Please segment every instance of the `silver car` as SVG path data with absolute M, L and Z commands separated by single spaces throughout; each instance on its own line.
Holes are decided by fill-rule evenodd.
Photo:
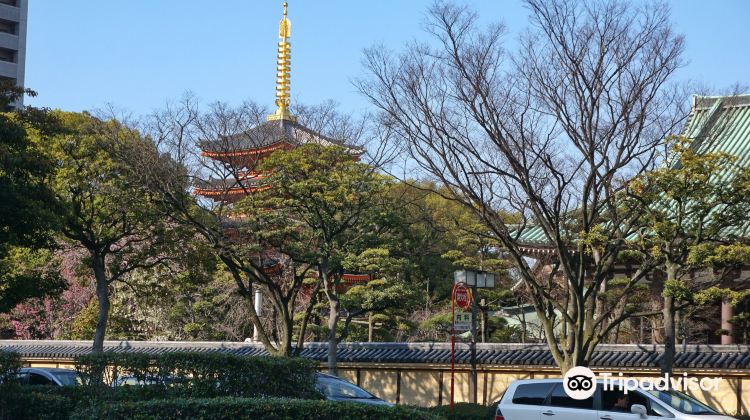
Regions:
M 677 391 L 635 390 L 627 393 L 616 387 L 605 390 L 600 381 L 593 396 L 584 400 L 577 400 L 568 396 L 563 387 L 562 379 L 546 379 L 542 380 L 516 380 L 508 387 L 497 407 L 495 420 L 536 420 L 540 419 L 561 420 L 635 420 L 643 419 L 660 420 L 667 418 L 679 420 L 729 420 L 733 418 L 721 414 L 712 408 L 685 394 Z
M 367 404 L 392 406 L 394 405 L 375 396 L 361 388 L 349 382 L 335 376 L 322 373 L 315 374 L 316 387 L 325 397 L 328 401 L 344 401 Z
M 18 373 L 18 377 L 21 384 L 26 385 L 42 385 L 65 386 L 79 386 L 81 382 L 78 374 L 75 370 L 58 368 L 21 368 Z

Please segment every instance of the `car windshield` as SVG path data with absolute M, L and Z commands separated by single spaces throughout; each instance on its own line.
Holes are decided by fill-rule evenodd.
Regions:
M 323 376 L 318 376 L 316 388 L 327 397 L 338 398 L 363 399 L 376 399 L 378 398 L 364 390 L 352 384 L 340 379 Z
M 81 384 L 81 380 L 76 372 L 53 372 L 52 374 L 58 379 L 63 386 L 76 386 Z
M 689 414 L 719 414 L 715 410 L 695 399 L 681 392 L 673 390 L 666 391 L 650 390 L 651 391 L 646 391 L 666 404 L 682 413 Z

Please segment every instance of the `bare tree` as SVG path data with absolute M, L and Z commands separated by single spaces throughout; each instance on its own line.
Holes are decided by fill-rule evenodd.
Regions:
M 479 29 L 477 15 L 468 9 L 439 2 L 430 9 L 426 30 L 432 37 L 432 44 L 412 43 L 407 51 L 397 56 L 377 47 L 366 51 L 365 63 L 370 76 L 357 82 L 360 91 L 381 111 L 382 122 L 404 140 L 416 167 L 447 186 L 459 201 L 476 213 L 504 246 L 514 262 L 544 328 L 545 337 L 554 358 L 563 373 L 575 365 L 587 365 L 597 344 L 634 311 L 627 296 L 653 266 L 652 260 L 642 259 L 627 280 L 612 286 L 612 270 L 631 233 L 637 228 L 634 215 L 618 206 L 618 193 L 624 180 L 653 166 L 661 140 L 679 126 L 685 114 L 679 107 L 686 101 L 679 90 L 666 83 L 682 63 L 683 38 L 671 32 L 667 7 L 651 3 L 641 6 L 616 1 L 526 0 L 532 27 L 521 39 L 520 52 L 510 55 L 503 48 L 504 29 L 500 24 Z M 525 258 L 524 235 L 533 230 L 543 235 L 553 252 L 547 276 L 538 277 Z M 520 225 L 508 225 L 500 213 L 517 213 L 524 219 Z M 622 298 L 611 299 L 613 292 Z

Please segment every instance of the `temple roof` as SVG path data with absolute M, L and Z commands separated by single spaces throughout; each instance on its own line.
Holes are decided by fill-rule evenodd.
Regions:
M 692 147 L 701 154 L 721 152 L 731 154 L 737 158 L 736 164 L 742 167 L 750 167 L 750 95 L 714 96 L 695 96 L 693 98 L 692 109 L 681 135 L 692 140 Z M 548 248 L 552 245 L 547 238 L 542 228 L 537 225 L 529 224 L 524 227 L 519 236 L 519 241 L 525 248 L 543 249 Z M 727 233 L 744 234 L 740 231 Z M 717 175 L 724 177 L 721 173 Z
M 737 165 L 744 167 L 750 167 L 750 95 L 735 95 L 737 96 L 711 97 L 693 96 L 693 108 L 683 133 L 684 136 L 693 140 L 693 147 L 700 153 L 709 153 L 722 152 L 737 156 Z
M 228 136 L 222 136 L 218 139 L 201 142 L 201 147 L 205 154 L 223 154 L 257 150 L 272 147 L 278 145 L 288 144 L 295 147 L 306 144 L 317 144 L 325 146 L 341 146 L 347 148 L 351 154 L 359 155 L 365 151 L 362 147 L 351 145 L 342 140 L 330 138 L 319 133 L 292 120 L 280 119 L 265 122 L 244 132 Z
M 266 184 L 263 177 L 248 178 L 239 180 L 233 177 L 229 177 L 225 179 L 211 178 L 206 180 L 196 179 L 194 182 L 194 187 L 203 190 L 211 190 L 226 191 L 235 189 L 244 190 L 249 190 L 265 186 Z

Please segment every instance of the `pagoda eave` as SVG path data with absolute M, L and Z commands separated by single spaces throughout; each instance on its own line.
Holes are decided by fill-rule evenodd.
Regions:
M 269 154 L 275 151 L 284 149 L 286 150 L 294 148 L 291 144 L 285 141 L 281 141 L 264 147 L 231 151 L 220 151 L 202 150 L 201 155 L 205 157 L 216 158 L 227 158 L 251 156 L 257 156 Z
M 191 194 L 210 198 L 216 201 L 225 201 L 229 200 L 234 201 L 250 194 L 265 191 L 271 188 L 271 185 L 263 185 L 263 186 L 239 188 L 223 189 L 224 190 L 216 189 L 194 188 Z

